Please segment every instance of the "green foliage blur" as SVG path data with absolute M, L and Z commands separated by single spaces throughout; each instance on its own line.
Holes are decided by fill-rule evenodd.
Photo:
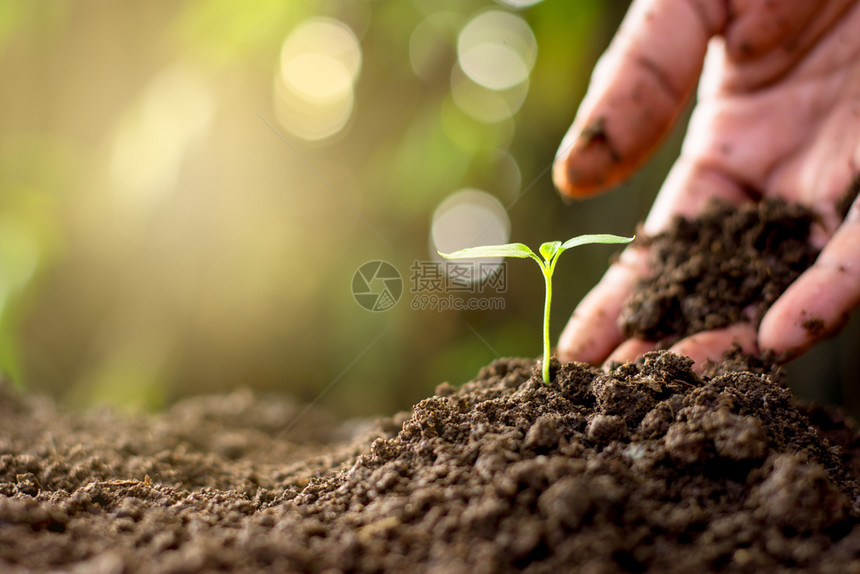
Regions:
M 680 144 L 680 129 L 644 171 L 612 194 L 566 206 L 553 189 L 548 168 L 586 87 L 591 70 L 626 11 L 626 2 L 544 0 L 530 3 L 481 0 L 257 0 L 17 2 L 0 2 L 0 273 L 0 369 L 21 386 L 51 393 L 76 406 L 103 402 L 153 410 L 186 395 L 245 387 L 288 392 L 351 417 L 406 409 L 445 381 L 461 384 L 497 356 L 538 356 L 541 345 L 542 282 L 518 261 L 509 262 L 505 309 L 488 311 L 420 311 L 410 308 L 409 270 L 414 261 L 429 261 L 436 250 L 430 239 L 434 209 L 458 189 L 476 188 L 493 195 L 507 208 L 511 240 L 536 245 L 548 239 L 590 233 L 629 235 L 643 218 Z M 515 83 L 492 90 L 475 84 L 459 65 L 458 38 L 469 24 L 490 11 L 499 22 L 524 21 L 534 38 L 535 53 L 519 27 L 528 79 Z M 552 329 L 556 338 L 574 305 L 601 276 L 613 249 L 596 247 L 583 250 L 557 273 Z M 405 278 L 403 299 L 389 311 L 373 313 L 361 308 L 350 293 L 354 272 L 371 259 L 389 261 Z M 317 107 L 304 109 L 295 94 L 314 99 Z M 326 53 L 290 56 L 311 46 Z M 328 30 L 320 40 L 307 30 Z M 317 83 L 300 84 L 304 73 Z

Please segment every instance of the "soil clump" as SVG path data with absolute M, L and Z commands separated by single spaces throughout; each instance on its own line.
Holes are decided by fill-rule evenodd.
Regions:
M 640 235 L 639 244 L 650 247 L 649 267 L 653 273 L 639 283 L 621 315 L 621 328 L 626 336 L 659 342 L 661 348 L 667 348 L 680 339 L 697 332 L 721 328 L 746 320 L 758 323 L 772 304 L 815 260 L 819 252 L 809 243 L 810 230 L 817 216 L 807 207 L 778 200 L 766 200 L 754 204 L 737 206 L 714 202 L 694 221 L 678 217 L 666 232 L 650 237 Z M 815 318 L 811 318 L 809 328 L 814 329 Z

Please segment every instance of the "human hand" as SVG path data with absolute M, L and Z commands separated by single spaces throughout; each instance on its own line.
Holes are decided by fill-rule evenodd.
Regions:
M 860 303 L 860 200 L 856 199 L 860 178 L 860 20 L 860 1 L 776 2 L 769 0 L 635 0 L 612 44 L 598 63 L 573 125 L 562 143 L 554 168 L 555 185 L 572 197 L 587 197 L 622 181 L 640 166 L 670 130 L 699 80 L 698 98 L 679 157 L 663 185 L 643 228 L 649 236 L 664 230 L 676 215 L 693 218 L 714 198 L 735 204 L 777 197 L 808 206 L 820 216 L 811 240 L 822 250 L 815 264 L 797 279 L 767 312 L 760 324 L 739 323 L 723 329 L 695 334 L 676 343 L 671 350 L 701 361 L 718 358 L 735 343 L 750 352 L 768 349 L 785 358 L 799 354 L 841 326 L 850 311 Z M 561 336 L 557 351 L 562 359 L 599 363 L 606 360 L 630 360 L 654 347 L 654 342 L 624 338 L 616 321 L 638 278 L 647 274 L 647 248 L 630 246 L 578 306 Z M 802 325 L 810 316 L 823 321 L 823 329 L 809 330 Z

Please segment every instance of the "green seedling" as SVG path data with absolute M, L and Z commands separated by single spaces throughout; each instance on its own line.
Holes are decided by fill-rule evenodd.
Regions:
M 584 235 L 572 238 L 564 242 L 556 241 L 543 243 L 539 248 L 539 252 L 543 259 L 539 257 L 527 246 L 521 243 L 472 247 L 449 253 L 437 252 L 443 257 L 451 259 L 457 259 L 491 257 L 506 257 L 531 258 L 537 262 L 541 269 L 545 280 L 546 293 L 543 320 L 543 358 L 542 371 L 543 381 L 549 385 L 550 379 L 550 344 L 549 327 L 552 292 L 552 276 L 560 254 L 566 250 L 577 246 L 589 244 L 611 244 L 628 243 L 635 239 L 606 234 Z

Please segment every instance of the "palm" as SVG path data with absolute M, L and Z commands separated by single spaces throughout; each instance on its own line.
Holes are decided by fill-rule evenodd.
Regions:
M 851 128 L 860 126 L 860 36 L 851 32 L 847 22 L 834 21 L 806 50 L 793 53 L 771 51 L 752 61 L 734 60 L 729 55 L 734 51 L 730 44 L 723 50 L 711 49 L 714 55 L 704 71 L 699 100 L 685 143 L 683 155 L 723 176 L 733 189 L 724 191 L 734 194 L 748 193 L 765 197 L 777 197 L 815 207 L 825 218 L 827 236 L 831 235 L 843 216 L 833 210 L 844 195 L 857 171 L 857 153 L 860 131 Z

